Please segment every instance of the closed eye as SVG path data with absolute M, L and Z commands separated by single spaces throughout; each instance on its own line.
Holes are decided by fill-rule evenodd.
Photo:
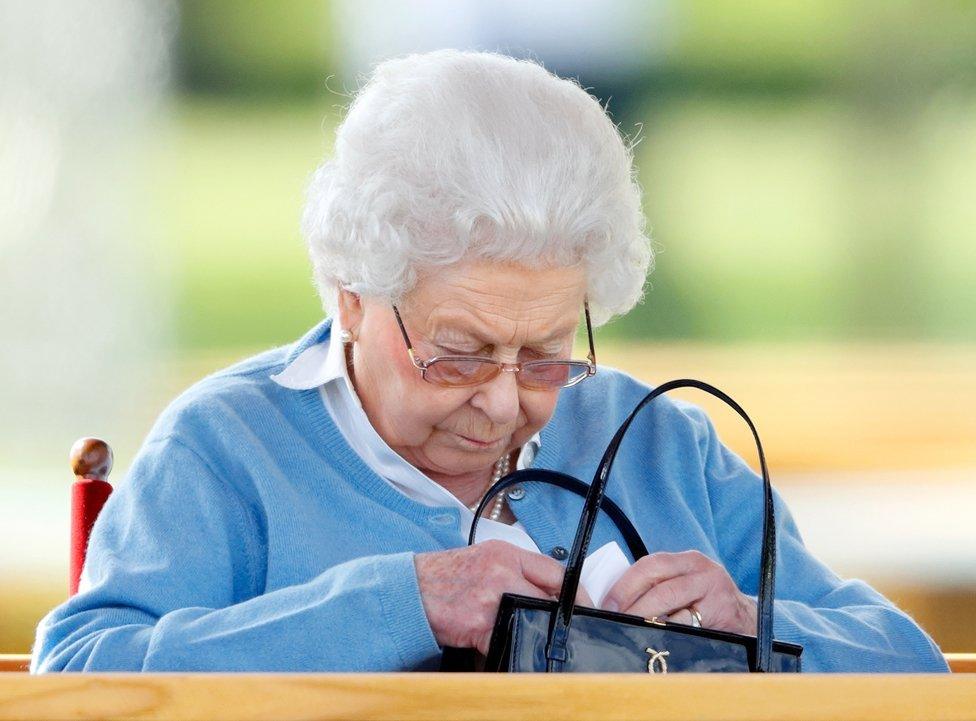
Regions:
M 483 352 L 489 348 L 487 346 L 480 349 L 470 350 L 465 350 L 454 348 L 450 348 L 446 346 L 436 346 L 442 351 L 441 355 L 455 355 L 460 356 L 489 357 L 491 352 Z
M 528 361 L 541 360 L 554 360 L 563 358 L 559 352 L 547 352 L 528 350 L 523 353 L 524 359 Z

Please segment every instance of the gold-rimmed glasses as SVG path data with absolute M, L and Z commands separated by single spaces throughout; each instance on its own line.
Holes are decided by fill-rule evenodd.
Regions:
M 534 390 L 553 390 L 574 385 L 595 374 L 596 366 L 593 337 L 588 304 L 584 298 L 584 309 L 589 347 L 588 360 L 560 359 L 550 359 L 511 363 L 506 363 L 487 357 L 456 355 L 436 356 L 428 360 L 422 360 L 417 357 L 397 307 L 392 306 L 411 361 L 421 373 L 424 380 L 441 386 L 452 387 L 464 387 L 488 382 L 504 371 L 516 373 L 517 383 L 524 388 Z

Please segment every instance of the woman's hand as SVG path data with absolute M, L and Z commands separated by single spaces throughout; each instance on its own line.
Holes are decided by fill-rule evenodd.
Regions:
M 557 599 L 564 575 L 564 566 L 550 557 L 525 550 L 503 541 L 490 540 L 463 548 L 415 555 L 415 564 L 424 608 L 437 642 L 441 645 L 463 648 L 475 648 L 483 654 L 487 652 L 502 593 L 508 592 L 546 599 Z M 576 604 L 593 606 L 589 596 L 581 589 L 577 595 Z
M 725 569 L 697 550 L 677 553 L 660 552 L 640 558 L 613 586 L 602 601 L 603 608 L 647 618 L 667 616 L 669 620 L 690 624 L 693 616 L 687 608 L 693 604 L 700 613 L 702 627 L 751 635 L 756 634 L 757 608 L 755 601 L 741 593 Z

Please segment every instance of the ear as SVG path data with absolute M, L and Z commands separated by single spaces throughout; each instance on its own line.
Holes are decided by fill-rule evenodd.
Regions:
M 354 339 L 358 337 L 358 331 L 363 319 L 364 309 L 361 297 L 357 294 L 351 292 L 340 287 L 338 291 L 338 310 L 339 320 L 342 328 L 349 331 Z

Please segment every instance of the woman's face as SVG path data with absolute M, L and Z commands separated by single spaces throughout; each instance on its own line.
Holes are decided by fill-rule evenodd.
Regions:
M 550 419 L 560 392 L 523 389 L 517 385 L 515 373 L 501 373 L 482 385 L 448 389 L 426 381 L 410 360 L 391 305 L 385 302 L 340 291 L 341 325 L 353 333 L 353 374 L 355 386 L 366 413 L 377 432 L 399 455 L 437 481 L 483 475 L 502 455 L 524 444 Z M 425 361 L 437 355 L 484 355 L 506 362 L 569 357 L 585 293 L 585 277 L 581 267 L 534 270 L 517 265 L 480 261 L 465 261 L 425 276 L 397 306 L 418 358 Z

